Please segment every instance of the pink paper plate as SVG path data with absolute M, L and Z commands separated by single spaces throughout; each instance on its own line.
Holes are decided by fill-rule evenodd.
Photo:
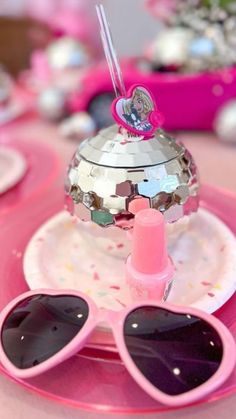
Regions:
M 0 196 L 0 220 L 3 215 L 13 211 L 16 215 L 16 211 L 23 205 L 27 205 L 28 201 L 36 199 L 48 189 L 50 189 L 59 177 L 60 171 L 60 164 L 58 156 L 49 148 L 37 143 L 24 142 L 10 141 L 5 145 L 19 152 L 26 161 L 27 169 L 26 173 L 20 182 Z
M 7 146 L 0 146 L 0 196 L 15 186 L 21 181 L 25 174 L 27 170 L 27 163 L 25 158 L 22 153 L 11 147 Z
M 28 389 L 43 395 L 52 400 L 82 409 L 100 412 L 135 413 L 168 411 L 170 408 L 157 403 L 144 393 L 133 380 L 117 357 L 109 353 L 100 355 L 96 352 L 90 357 L 79 354 L 49 372 L 33 379 L 25 380 L 12 379 Z M 63 207 L 63 199 L 61 191 L 56 193 L 52 189 L 46 191 L 39 199 L 35 201 L 33 207 L 30 203 L 22 209 L 10 212 L 1 227 L 0 232 L 0 243 L 1 253 L 0 276 L 1 280 L 0 309 L 11 299 L 28 288 L 24 280 L 22 266 L 22 255 L 26 245 L 33 233 L 46 219 Z M 236 230 L 236 195 L 206 185 L 202 190 L 202 206 L 213 212 L 225 222 L 235 234 Z M 236 302 L 236 296 L 234 296 L 215 314 L 227 325 L 236 339 L 236 322 L 235 318 Z M 202 402 L 210 402 L 235 392 L 236 388 L 236 370 L 227 382 L 219 389 Z M 8 375 L 4 368 L 0 367 L 1 372 Z

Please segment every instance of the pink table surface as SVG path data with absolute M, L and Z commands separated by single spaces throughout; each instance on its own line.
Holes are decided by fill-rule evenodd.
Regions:
M 102 417 L 115 417 L 117 415 L 92 413 L 81 411 L 57 404 L 27 391 L 9 380 L 4 376 L 0 376 L 0 419 L 23 419 L 27 418 L 42 419 L 76 419 L 92 419 Z M 236 192 L 236 147 L 226 145 L 217 141 L 213 134 L 202 133 L 180 133 L 179 136 L 184 142 L 194 156 L 200 171 L 202 182 L 208 183 L 228 189 L 232 191 Z M 63 163 L 64 170 L 77 144 L 65 140 L 61 137 L 57 128 L 53 125 L 41 121 L 31 115 L 17 121 L 12 124 L 0 129 L 0 142 L 7 142 L 10 137 L 16 140 L 33 141 L 39 141 L 47 144 L 54 148 L 59 154 Z M 236 395 L 232 395 L 216 402 L 195 407 L 187 408 L 170 413 L 156 415 L 147 415 L 148 418 L 162 417 L 168 419 L 183 419 L 188 418 L 195 419 L 209 419 L 235 416 L 236 402 Z M 119 415 L 116 417 L 129 418 L 134 417 L 139 419 L 143 418 L 143 415 L 128 416 L 126 415 Z M 60 180 L 63 185 L 63 173 Z

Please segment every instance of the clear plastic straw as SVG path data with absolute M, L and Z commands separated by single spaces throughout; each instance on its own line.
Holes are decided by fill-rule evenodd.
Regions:
M 116 97 L 121 95 L 126 96 L 126 91 L 121 70 L 120 66 L 115 49 L 113 43 L 111 34 L 107 19 L 105 13 L 103 5 L 99 3 L 96 7 L 97 14 L 99 21 L 101 33 L 101 37 L 106 58 L 108 64 L 113 85 Z

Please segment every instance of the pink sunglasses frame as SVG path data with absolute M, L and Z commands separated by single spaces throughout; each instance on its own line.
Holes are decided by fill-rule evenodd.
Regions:
M 82 298 L 87 302 L 89 309 L 89 315 L 87 320 L 80 332 L 61 350 L 49 359 L 38 365 L 24 370 L 19 369 L 13 365 L 6 355 L 0 342 L 0 360 L 3 365 L 9 372 L 13 376 L 23 379 L 30 378 L 40 374 L 54 367 L 74 355 L 85 346 L 85 344 L 91 334 L 98 325 L 105 322 L 111 327 L 120 356 L 130 374 L 143 390 L 156 400 L 164 404 L 171 406 L 181 406 L 192 403 L 206 396 L 220 386 L 229 377 L 233 370 L 236 362 L 236 348 L 234 339 L 228 329 L 216 318 L 211 315 L 190 307 L 176 306 L 166 303 L 151 301 L 143 301 L 117 312 L 98 308 L 90 297 L 79 292 L 68 290 L 59 290 L 37 289 L 39 290 L 29 291 L 22 294 L 10 302 L 2 311 L 0 315 L 0 332 L 2 335 L 2 329 L 5 320 L 10 313 L 20 302 L 29 297 L 39 294 L 44 294 L 54 296 L 66 295 L 71 296 L 76 296 Z M 123 330 L 124 322 L 128 314 L 135 309 L 144 306 L 151 306 L 164 308 L 173 312 L 192 315 L 204 320 L 214 328 L 218 333 L 222 341 L 223 349 L 223 356 L 221 364 L 215 374 L 206 382 L 195 389 L 177 396 L 171 396 L 164 393 L 154 387 L 143 375 L 135 365 L 126 347 L 123 336 Z

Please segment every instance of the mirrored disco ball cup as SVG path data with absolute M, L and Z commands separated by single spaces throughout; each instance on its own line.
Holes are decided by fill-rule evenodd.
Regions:
M 73 206 L 73 212 L 81 220 L 89 223 L 86 230 L 98 238 L 107 238 L 118 243 L 123 237 L 124 250 L 120 254 L 126 253 L 127 240 L 124 235 L 114 231 L 110 234 L 106 231 L 101 231 L 101 227 L 109 228 L 114 227 L 124 230 L 132 229 L 135 215 L 140 210 L 146 208 L 153 208 L 162 212 L 167 223 L 180 222 L 172 229 L 172 235 L 185 229 L 189 216 L 197 210 L 199 201 L 198 192 L 199 184 L 196 166 L 192 157 L 185 147 L 178 143 L 161 129 L 157 130 L 153 138 L 145 140 L 141 137 L 134 136 L 125 130 L 120 131 L 119 126 L 115 125 L 101 131 L 95 136 L 84 141 L 78 148 L 73 158 L 68 171 L 67 186 L 67 194 Z M 99 246 L 107 244 L 103 239 Z M 90 224 L 94 223 L 96 227 Z

